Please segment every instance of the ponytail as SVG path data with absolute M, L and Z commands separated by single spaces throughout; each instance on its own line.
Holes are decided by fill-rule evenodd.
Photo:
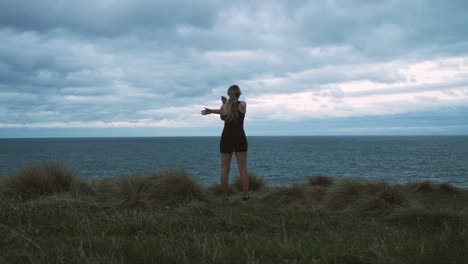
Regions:
M 226 122 L 230 122 L 238 119 L 239 114 L 238 113 L 238 98 L 241 94 L 240 88 L 236 85 L 232 85 L 228 90 L 229 100 L 227 104 L 227 116 L 225 120 Z

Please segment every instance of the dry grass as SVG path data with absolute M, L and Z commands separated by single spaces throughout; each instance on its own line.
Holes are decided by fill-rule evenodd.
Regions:
M 99 209 L 98 204 L 90 197 L 78 197 L 72 194 L 68 193 L 59 193 L 55 194 L 43 196 L 40 196 L 34 199 L 30 200 L 22 206 L 28 206 L 35 209 L 45 208 L 45 209 L 53 207 L 66 210 L 66 209 L 77 210 Z
M 458 212 L 454 212 L 449 210 L 440 209 L 434 210 L 429 210 L 422 208 L 403 208 L 405 209 L 396 210 L 384 218 L 386 221 L 409 227 L 416 228 L 428 232 L 438 233 L 449 230 L 454 231 L 454 235 L 464 237 L 468 234 L 468 219 Z
M 253 191 L 254 192 L 259 191 L 265 188 L 266 186 L 265 182 L 262 177 L 257 176 L 255 173 L 250 173 L 250 171 L 248 175 L 249 177 L 249 191 Z M 239 175 L 234 178 L 233 184 L 238 191 L 242 191 L 242 186 Z
M 204 201 L 203 201 L 194 200 L 187 203 L 182 206 L 180 206 L 175 210 L 178 215 L 182 217 L 190 218 L 198 216 L 212 216 L 214 213 L 211 206 Z
M 349 180 L 343 180 L 336 183 L 328 188 L 327 192 L 324 198 L 323 204 L 325 208 L 332 209 L 343 209 L 347 207 L 347 206 L 358 198 L 361 191 L 361 184 L 355 181 Z
M 148 200 L 149 197 L 148 192 L 151 187 L 151 181 L 149 177 L 134 175 L 129 175 L 131 176 L 121 177 L 117 179 L 109 179 L 98 183 L 97 188 L 97 192 L 99 197 L 107 204 L 112 206 L 125 207 L 137 207 L 144 206 Z
M 419 182 L 411 183 L 407 184 L 407 188 L 411 191 L 416 192 L 433 192 L 437 189 L 436 188 L 435 184 L 428 181 L 423 181 L 425 182 Z
M 312 205 L 319 205 L 323 200 L 327 192 L 327 188 L 326 186 L 318 185 L 313 185 L 311 186 L 309 185 L 305 187 L 304 191 L 304 195 L 307 202 Z
M 271 190 L 268 192 L 263 196 L 263 200 L 268 201 L 272 201 L 276 203 L 299 203 L 304 201 L 305 195 L 304 187 L 298 184 L 292 184 L 294 185 L 286 186 L 276 187 Z
M 394 188 L 387 185 L 383 187 L 380 191 L 371 193 L 361 194 L 358 199 L 348 206 L 348 210 L 361 214 L 363 213 L 376 214 L 386 214 L 395 209 L 403 207 L 408 204 L 407 200 L 401 192 Z
M 157 204 L 161 204 L 174 203 L 193 200 L 205 200 L 205 193 L 202 187 L 186 172 L 182 170 L 168 170 L 151 175 L 133 175 L 125 177 L 121 177 L 114 179 L 106 180 L 98 184 L 98 188 L 97 192 L 101 194 L 102 199 L 107 203 L 113 205 L 117 205 L 121 207 L 139 207 L 148 205 L 152 203 Z
M 452 193 L 456 193 L 460 190 L 458 188 L 449 183 L 440 183 L 439 186 L 439 190 L 443 191 L 441 192 Z
M 379 214 L 387 213 L 395 209 L 408 205 L 408 201 L 405 195 L 396 188 L 384 182 L 376 182 L 378 183 L 350 180 L 343 180 L 331 185 L 323 184 L 310 184 L 302 185 L 296 184 L 288 186 L 277 187 L 264 194 L 263 199 L 280 203 L 304 203 L 312 206 L 325 208 L 331 210 L 362 214 L 362 213 Z
M 219 184 L 203 188 L 184 171 L 174 170 L 147 175 L 134 175 L 85 184 L 73 177 L 67 179 L 67 170 L 44 166 L 39 169 L 26 169 L 0 182 L 0 253 L 0 263 L 61 263 L 64 259 L 81 263 L 156 263 L 345 263 L 465 263 L 468 256 L 466 249 L 468 234 L 468 190 L 455 188 L 450 185 L 431 183 L 416 185 L 391 185 L 385 182 L 372 182 L 348 180 L 332 182 L 322 179 L 303 184 L 263 189 L 247 202 L 235 199 L 227 203 L 217 203 L 218 197 L 204 195 L 219 192 Z M 11 193 L 24 193 L 24 186 L 35 186 L 26 191 L 35 195 L 27 200 L 11 199 Z M 56 175 L 37 176 L 40 169 Z M 57 180 L 58 175 L 65 175 L 65 181 Z
M 401 191 L 385 182 L 369 182 L 345 180 L 332 186 L 328 189 L 324 199 L 324 207 L 331 209 L 360 214 L 366 213 L 375 214 L 383 214 L 398 208 L 403 207 L 409 204 L 407 198 Z
M 2 192 L 16 197 L 21 199 L 35 197 L 42 195 L 67 192 L 77 195 L 85 193 L 91 193 L 92 191 L 91 187 L 86 183 L 76 178 L 70 170 L 59 164 L 51 163 L 35 163 L 21 170 L 15 174 L 2 181 Z
M 212 194 L 218 196 L 223 194 L 223 192 L 220 184 L 212 184 L 206 188 L 207 193 Z M 231 185 L 229 185 L 228 188 L 228 195 L 232 195 L 232 194 L 236 193 L 237 190 Z
M 449 183 L 435 183 L 428 181 L 424 181 L 422 182 L 415 182 L 404 185 L 404 188 L 410 191 L 415 192 L 423 193 L 432 192 L 457 193 L 459 189 Z
M 204 190 L 186 171 L 182 170 L 166 170 L 168 171 L 163 171 L 153 176 L 154 181 L 149 193 L 150 195 L 150 199 L 155 199 L 161 201 L 169 200 L 172 202 L 177 202 L 191 200 L 205 200 L 205 194 Z
M 321 176 L 315 176 L 309 177 L 307 183 L 308 185 L 317 186 L 328 186 L 333 184 L 334 183 L 334 179 L 328 176 L 323 176 L 319 175 Z

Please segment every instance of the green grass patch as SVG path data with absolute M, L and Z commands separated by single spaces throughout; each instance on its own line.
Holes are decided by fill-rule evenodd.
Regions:
M 268 187 L 259 176 L 251 182 L 262 182 L 262 188 L 252 189 L 251 200 L 242 201 L 240 192 L 233 191 L 227 201 L 218 194 L 219 186 L 202 187 L 185 171 L 171 170 L 145 175 L 134 175 L 93 182 L 85 182 L 62 166 L 54 164 L 36 164 L 0 181 L 0 263 L 252 263 L 466 263 L 468 259 L 468 209 L 468 190 L 449 185 L 429 182 L 394 185 L 384 182 L 371 182 L 352 180 L 340 180 L 329 177 L 309 179 L 306 183 L 287 186 Z

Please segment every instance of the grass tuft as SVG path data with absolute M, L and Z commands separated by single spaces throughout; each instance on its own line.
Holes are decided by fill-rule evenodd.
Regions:
M 368 182 L 344 180 L 329 188 L 324 198 L 324 206 L 327 208 L 337 210 L 343 210 L 347 212 L 362 213 L 381 214 L 388 213 L 397 208 L 398 208 L 408 205 L 408 200 L 404 194 L 401 191 L 385 182 Z
M 435 183 L 427 181 L 422 181 L 424 182 L 417 182 L 409 183 L 405 185 L 406 189 L 411 191 L 414 192 L 422 193 L 433 192 L 454 193 L 458 192 L 458 188 L 449 183 Z
M 361 191 L 361 185 L 356 181 L 346 179 L 334 184 L 328 189 L 326 194 L 324 198 L 323 204 L 325 208 L 334 209 L 343 209 L 347 207 L 350 203 L 354 201 L 358 198 Z
M 253 191 L 254 192 L 259 191 L 265 188 L 266 186 L 265 182 L 262 177 L 257 176 L 255 173 L 249 173 L 251 172 L 248 173 L 249 179 L 249 191 Z M 239 176 L 235 176 L 233 184 L 237 191 L 242 191 L 242 186 L 241 181 Z
M 305 198 L 308 203 L 313 205 L 317 205 L 322 202 L 327 192 L 327 187 L 322 185 L 309 185 L 305 187 L 304 192 Z
M 2 181 L 2 186 L 3 192 L 8 195 L 12 195 L 19 199 L 36 197 L 41 195 L 45 195 L 57 193 L 74 193 L 76 196 L 80 193 L 88 193 L 92 192 L 91 187 L 86 183 L 76 178 L 70 170 L 59 164 L 47 162 L 49 163 L 40 163 L 32 164 Z
M 221 186 L 221 185 L 216 183 L 211 185 L 206 188 L 207 192 L 208 193 L 217 196 L 222 195 L 223 193 Z M 236 193 L 236 189 L 231 185 L 229 185 L 228 188 L 228 195 L 230 195 Z
M 313 177 L 309 177 L 307 183 L 308 185 L 317 186 L 328 186 L 333 184 L 334 183 L 334 179 L 328 176 L 311 176 Z
M 120 177 L 116 179 L 109 179 L 99 182 L 97 187 L 97 191 L 100 197 L 102 197 L 105 202 L 111 205 L 121 207 L 141 207 L 145 205 L 148 201 L 149 196 L 148 192 L 151 187 L 151 181 L 149 177 L 147 177 L 136 175 L 128 175 L 130 176 Z
M 165 201 L 176 202 L 192 200 L 205 200 L 205 194 L 204 190 L 186 171 L 182 170 L 167 170 L 158 173 L 152 177 L 154 181 L 151 186 L 150 195 L 150 199 L 155 199 L 161 201 Z
M 182 170 L 167 170 L 151 175 L 133 175 L 106 180 L 102 182 L 98 185 L 98 193 L 103 194 L 104 201 L 112 205 L 117 205 L 121 207 L 142 207 L 152 203 L 163 204 L 194 200 L 205 200 L 205 194 L 203 188 L 186 172 Z
M 428 181 L 422 181 L 424 182 L 419 182 L 411 183 L 407 184 L 407 188 L 411 191 L 416 192 L 433 192 L 437 189 L 434 183 L 432 183 Z
M 439 188 L 442 192 L 449 193 L 455 193 L 459 192 L 459 189 L 451 184 L 449 183 L 441 183 L 439 184 Z
M 387 184 L 381 184 L 381 189 L 375 192 L 371 192 L 365 193 L 360 195 L 357 200 L 352 203 L 348 208 L 351 211 L 362 214 L 362 213 L 379 214 L 387 214 L 397 208 L 403 207 L 408 204 L 406 197 L 398 190 L 392 187 Z
M 298 184 L 292 184 L 294 185 L 286 186 L 276 187 L 271 190 L 268 192 L 263 196 L 263 200 L 276 202 L 277 203 L 297 203 L 303 201 L 304 201 L 305 196 L 304 187 Z

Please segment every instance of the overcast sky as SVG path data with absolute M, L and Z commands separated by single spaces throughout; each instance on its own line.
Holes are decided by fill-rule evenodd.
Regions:
M 5 0 L 0 2 L 0 137 L 161 136 L 189 136 L 220 135 L 223 124 L 218 117 L 199 115 L 204 106 L 220 107 L 220 98 L 231 84 L 238 84 L 243 92 L 241 99 L 247 101 L 246 131 L 247 135 L 313 135 L 468 134 L 468 2 L 464 0 L 441 1 L 437 0 L 349 1 L 218 1 L 68 0 Z

